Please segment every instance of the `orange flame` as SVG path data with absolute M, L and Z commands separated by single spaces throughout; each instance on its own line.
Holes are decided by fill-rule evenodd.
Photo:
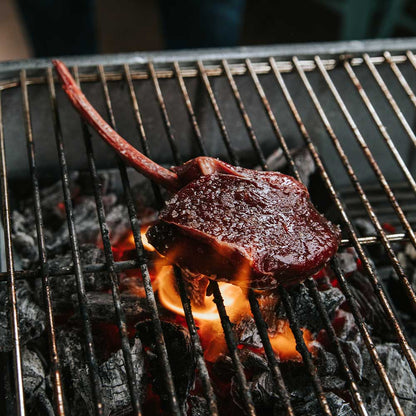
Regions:
M 274 351 L 279 357 L 281 361 L 291 360 L 296 361 L 302 361 L 302 357 L 300 353 L 296 350 L 296 341 L 288 321 L 284 320 L 285 321 L 281 321 L 282 324 L 278 331 L 274 334 L 269 336 L 272 347 Z M 313 342 L 314 342 L 312 334 L 308 329 L 302 329 L 303 333 L 303 338 L 307 347 L 309 351 L 313 353 Z
M 203 305 L 197 304 L 191 300 L 193 314 L 204 349 L 204 356 L 207 361 L 214 362 L 218 359 L 219 355 L 227 352 L 227 347 L 221 322 L 213 295 L 205 297 Z M 152 285 L 157 291 L 160 303 L 163 307 L 179 316 L 185 316 L 180 296 L 177 290 L 173 266 L 177 252 L 172 251 L 165 257 L 161 256 L 155 263 L 154 277 Z M 247 290 L 233 284 L 218 282 L 219 287 L 227 313 L 231 321 L 235 323 L 248 316 L 252 316 L 247 296 Z M 302 361 L 302 357 L 296 349 L 296 341 L 287 320 L 278 321 L 276 333 L 268 335 L 275 354 L 283 361 L 287 360 Z M 303 329 L 303 338 L 309 350 L 313 352 L 313 337 L 310 331 Z M 237 274 L 239 282 L 246 286 L 249 279 L 249 270 L 245 269 L 240 270 Z M 155 251 L 154 247 L 147 241 L 145 234 L 149 227 L 142 227 L 142 239 L 145 250 Z M 131 233 L 126 240 L 134 248 L 134 239 Z

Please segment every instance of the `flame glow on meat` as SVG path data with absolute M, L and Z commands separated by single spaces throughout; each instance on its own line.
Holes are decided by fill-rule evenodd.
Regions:
M 204 290 L 202 300 L 191 297 L 192 311 L 204 351 L 205 359 L 210 362 L 215 362 L 220 355 L 227 353 L 227 347 L 220 319 L 213 295 L 206 295 Z M 145 250 L 157 257 L 151 270 L 152 285 L 157 294 L 160 303 L 164 309 L 171 312 L 177 319 L 185 316 L 180 296 L 177 288 L 174 270 L 175 258 L 179 251 L 169 253 L 166 257 L 160 256 L 146 239 L 145 234 L 149 226 L 144 226 L 141 231 L 142 241 Z M 232 323 L 238 323 L 243 319 L 252 316 L 246 290 L 242 287 L 223 282 L 218 282 L 219 287 L 227 313 Z M 301 355 L 296 348 L 296 341 L 287 320 L 281 320 L 276 323 L 277 330 L 268 334 L 273 350 L 282 362 L 286 360 L 302 361 Z M 116 249 L 121 253 L 132 251 L 135 247 L 133 234 L 129 234 Z M 313 352 L 314 339 L 310 331 L 302 329 L 305 343 L 310 351 Z M 237 273 L 242 281 L 247 278 L 248 271 L 242 269 Z M 144 292 L 136 291 L 133 287 L 130 291 L 137 294 Z M 244 348 L 243 344 L 238 346 Z

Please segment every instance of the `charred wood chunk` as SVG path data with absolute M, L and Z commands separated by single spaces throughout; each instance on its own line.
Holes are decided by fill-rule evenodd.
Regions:
M 188 395 L 194 381 L 196 363 L 191 344 L 191 340 L 188 330 L 182 326 L 170 322 L 162 321 L 162 328 L 165 340 L 174 383 L 177 396 L 180 406 L 184 406 Z M 169 398 L 166 389 L 165 377 L 161 362 L 157 355 L 157 351 L 154 336 L 154 329 L 151 321 L 147 320 L 136 324 L 137 333 L 136 337 L 139 337 L 146 349 L 146 358 L 154 391 L 159 394 L 162 401 L 162 405 L 168 409 Z
M 52 299 L 57 302 L 60 300 L 70 303 L 71 297 L 73 294 L 77 293 L 77 289 L 75 275 L 61 276 L 57 276 L 51 275 L 49 278 Z M 105 272 L 100 272 L 98 273 L 84 274 L 85 286 L 87 290 L 94 291 L 106 290 L 110 288 L 111 285 L 109 275 Z M 103 252 L 97 246 L 90 244 L 83 244 L 79 246 L 80 259 L 82 264 L 89 264 L 104 263 L 105 261 Z M 68 252 L 62 255 L 57 255 L 48 262 L 51 269 L 55 269 L 61 267 L 71 267 L 73 264 L 72 252 Z M 39 289 L 38 293 L 41 293 L 40 288 Z
M 113 297 L 110 293 L 102 292 L 89 292 L 86 294 L 89 313 L 91 320 L 109 323 L 116 323 L 116 317 Z M 149 316 L 148 302 L 147 302 L 146 298 L 141 298 L 134 295 L 126 294 L 121 294 L 121 304 L 126 318 L 129 322 L 133 321 L 136 322 Z M 77 294 L 73 294 L 71 298 L 74 310 L 77 312 L 74 317 L 75 321 L 80 319 L 79 313 L 78 298 Z
M 188 415 L 191 416 L 207 416 L 211 415 L 207 407 L 205 398 L 198 396 L 193 395 L 189 395 L 188 400 Z
M 245 316 L 241 319 L 240 319 L 234 327 L 234 331 L 236 335 L 239 344 L 246 345 L 255 348 L 264 348 L 255 322 L 253 317 L 249 316 Z
M 34 339 L 38 338 L 45 331 L 45 313 L 38 305 L 35 300 L 29 285 L 26 281 L 18 281 L 16 284 L 17 310 L 18 314 L 20 343 L 23 345 Z M 9 315 L 11 306 L 9 298 L 9 291 L 6 283 L 0 283 L 0 352 L 11 351 L 13 347 L 13 340 L 10 325 Z
M 303 285 L 299 285 L 290 290 L 290 293 L 298 321 L 300 326 L 316 333 L 322 329 L 322 321 L 318 310 L 307 288 Z M 322 302 L 330 317 L 333 318 L 337 309 L 346 300 L 339 288 L 331 287 L 326 290 L 319 293 Z M 282 319 L 287 317 L 283 305 L 279 306 L 277 316 Z
M 61 330 L 58 336 L 58 344 L 64 381 L 68 387 L 68 392 L 71 403 L 71 414 L 75 416 L 84 415 L 94 415 L 94 410 L 88 369 L 84 358 L 80 335 L 75 331 Z M 103 415 L 108 416 L 112 414 L 128 414 L 131 410 L 131 400 L 122 350 L 118 350 L 99 366 L 100 386 L 103 398 Z M 143 400 L 146 388 L 144 365 L 144 353 L 140 339 L 135 339 L 131 349 L 133 366 L 141 401 Z
M 375 346 L 381 361 L 385 367 L 388 377 L 395 388 L 395 391 L 405 414 L 413 415 L 416 414 L 416 380 L 409 366 L 405 357 L 403 357 L 400 346 L 393 343 L 388 343 Z M 363 351 L 363 355 L 364 363 L 362 380 L 360 384 L 360 389 L 369 414 L 376 416 L 393 416 L 395 413 L 386 397 L 384 389 L 370 357 L 367 351 Z
M 22 351 L 23 380 L 26 405 L 30 410 L 30 414 L 39 415 L 44 415 L 53 416 L 55 413 L 50 398 L 47 393 L 47 376 L 41 360 L 36 352 L 24 347 Z
M 365 317 L 367 323 L 373 330 L 373 334 L 379 337 L 385 341 L 392 341 L 394 332 L 393 328 L 389 320 L 385 314 L 382 306 L 368 278 L 359 272 L 357 271 L 348 276 L 348 280 L 350 284 L 350 289 L 354 296 L 359 306 L 361 314 Z

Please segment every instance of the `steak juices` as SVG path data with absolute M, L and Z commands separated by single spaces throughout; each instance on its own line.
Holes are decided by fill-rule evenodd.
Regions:
M 65 65 L 59 61 L 53 61 L 65 91 L 72 104 L 86 121 L 131 165 L 147 177 L 174 193 L 160 214 L 159 221 L 147 231 L 149 241 L 161 255 L 168 255 L 174 251 L 174 262 L 196 276 L 203 275 L 216 280 L 223 281 L 257 289 L 272 289 L 278 286 L 300 282 L 320 269 L 337 250 L 340 239 L 340 230 L 318 212 L 311 202 L 306 188 L 292 177 L 276 172 L 261 172 L 233 166 L 214 158 L 198 157 L 170 170 L 159 165 L 146 157 L 128 143 L 107 124 L 91 105 L 78 87 Z

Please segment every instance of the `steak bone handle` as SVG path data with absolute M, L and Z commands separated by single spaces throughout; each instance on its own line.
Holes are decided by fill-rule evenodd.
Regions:
M 53 64 L 56 70 L 65 92 L 73 106 L 87 123 L 125 160 L 133 167 L 150 179 L 171 191 L 178 191 L 181 187 L 180 181 L 176 173 L 161 166 L 144 155 L 131 145 L 116 132 L 100 115 L 94 108 L 82 92 L 75 81 L 70 72 L 63 62 L 59 60 L 53 60 Z

